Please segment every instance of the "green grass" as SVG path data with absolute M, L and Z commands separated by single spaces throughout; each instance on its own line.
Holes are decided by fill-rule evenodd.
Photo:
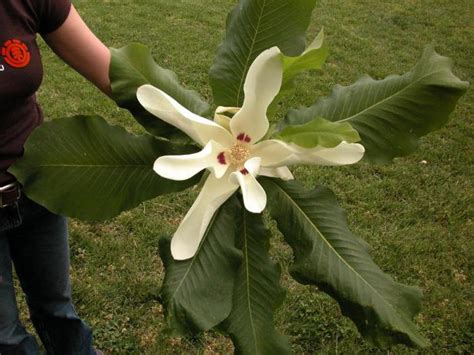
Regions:
M 474 325 L 472 185 L 473 90 L 462 98 L 448 126 L 423 139 L 419 151 L 388 166 L 359 165 L 339 168 L 298 168 L 294 174 L 309 187 L 322 184 L 334 189 L 347 212 L 352 230 L 370 243 L 372 255 L 381 268 L 402 282 L 421 286 L 425 295 L 423 310 L 417 318 L 417 324 L 432 343 L 432 348 L 423 353 L 472 353 Z M 168 338 L 163 312 L 157 297 L 164 272 L 157 253 L 159 236 L 172 233 L 196 196 L 197 191 L 186 191 L 175 196 L 158 198 L 107 222 L 93 225 L 71 220 L 72 275 L 75 301 L 79 314 L 93 326 L 97 346 L 111 354 L 184 354 L 192 353 L 225 354 L 232 351 L 231 342 L 215 332 L 198 339 Z M 303 75 L 290 106 L 310 105 L 318 96 L 327 95 L 334 84 L 350 84 L 365 72 L 379 79 L 391 73 L 403 73 L 414 65 L 426 44 L 434 44 L 439 52 L 456 60 L 455 72 L 464 80 L 473 81 L 472 53 L 473 9 L 470 0 L 443 1 L 385 0 L 335 1 L 318 2 L 309 35 L 313 37 L 323 25 L 332 54 L 323 71 Z M 159 64 L 176 71 L 184 84 L 210 101 L 211 96 L 206 77 L 216 49 L 223 36 L 225 17 L 234 2 L 230 0 L 143 0 L 139 1 L 125 0 L 96 1 L 76 0 L 75 4 L 88 24 L 108 46 L 119 47 L 134 41 L 142 42 L 151 48 Z M 285 274 L 282 281 L 288 291 L 286 303 L 277 314 L 277 327 L 291 338 L 296 354 L 332 353 L 387 353 L 372 347 L 361 339 L 352 323 L 341 315 L 336 303 L 313 288 L 298 285 Z M 110 122 L 120 124 L 135 132 L 142 130 L 127 113 L 123 112 L 44 48 L 46 78 L 39 96 L 48 120 L 76 114 L 100 114 Z M 275 237 L 273 255 L 286 269 L 292 258 L 291 252 Z M 417 353 L 399 345 L 389 351 L 394 354 Z

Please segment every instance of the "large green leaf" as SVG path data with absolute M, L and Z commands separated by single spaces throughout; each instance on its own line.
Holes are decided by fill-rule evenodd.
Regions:
M 23 185 L 25 193 L 31 198 L 56 213 L 88 220 L 100 220 L 110 218 L 125 210 L 133 208 L 142 202 L 163 194 L 180 191 L 196 183 L 199 177 L 182 182 L 171 181 L 160 177 L 153 171 L 153 163 L 160 155 L 177 154 L 193 151 L 194 147 L 177 145 L 166 141 L 160 141 L 148 135 L 134 136 L 121 127 L 108 125 L 105 120 L 99 117 L 78 116 L 74 118 L 60 119 L 45 123 L 33 132 L 26 144 L 24 157 L 19 160 L 9 171 L 14 174 Z
M 329 189 L 322 187 L 309 191 L 296 181 L 284 182 L 279 180 L 261 179 L 268 196 L 270 214 L 278 222 L 278 227 L 293 250 L 295 259 L 290 271 L 293 277 L 300 283 L 316 285 L 337 300 L 343 313 L 354 321 L 362 335 L 379 345 L 388 345 L 394 343 L 402 343 L 413 346 L 427 346 L 428 342 L 419 332 L 412 320 L 421 308 L 421 291 L 417 288 L 404 285 L 396 282 L 382 271 L 373 261 L 368 252 L 366 243 L 352 234 L 348 228 L 344 213 L 337 203 L 334 195 Z
M 268 252 L 270 247 L 269 240 L 270 233 L 264 226 L 261 215 L 250 213 L 241 208 L 240 217 L 236 222 L 239 226 L 237 243 L 239 248 L 243 253 L 243 261 L 241 265 L 235 282 L 232 312 L 220 327 L 231 335 L 237 354 L 285 354 L 290 353 L 291 349 L 289 342 L 285 337 L 276 332 L 273 322 L 273 312 L 283 303 L 285 292 L 279 283 L 280 275 L 280 268 L 269 257 Z
M 217 105 L 240 107 L 244 98 L 243 87 L 246 75 L 251 64 L 258 55 L 265 50 L 277 45 L 285 55 L 296 56 L 305 50 L 305 33 L 310 21 L 312 11 L 316 0 L 300 0 L 296 1 L 280 0 L 241 0 L 228 17 L 226 37 L 218 50 L 214 63 L 210 71 L 210 81 L 214 96 L 214 100 Z
M 360 137 L 357 131 L 353 129 L 349 123 L 345 122 L 332 122 L 321 118 L 317 118 L 307 123 L 300 125 L 287 125 L 277 136 L 277 138 L 287 142 L 293 143 L 305 148 L 312 148 L 318 146 L 329 148 L 335 147 L 344 141 L 350 143 L 354 143 L 360 141 Z
M 317 117 L 321 117 L 333 121 L 349 122 L 359 133 L 366 150 L 365 158 L 372 162 L 381 163 L 389 162 L 395 157 L 407 155 L 413 151 L 418 146 L 418 138 L 445 125 L 458 100 L 467 89 L 468 83 L 462 81 L 453 74 L 451 70 L 452 63 L 450 59 L 439 55 L 430 47 L 425 50 L 421 59 L 412 70 L 401 76 L 390 76 L 383 80 L 375 80 L 366 75 L 354 84 L 346 87 L 340 86 L 335 87 L 330 97 L 319 99 L 313 107 L 297 110 L 290 110 L 287 119 L 288 124 L 303 124 Z
M 113 98 L 120 107 L 128 109 L 140 124 L 152 134 L 156 136 L 164 136 L 176 130 L 175 128 L 162 121 L 149 113 L 141 106 L 136 98 L 136 91 L 141 85 L 150 84 L 164 91 L 171 96 L 191 111 L 199 115 L 203 116 L 207 114 L 209 110 L 209 106 L 206 102 L 202 100 L 196 92 L 183 88 L 180 84 L 176 75 L 173 71 L 165 69 L 158 65 L 154 60 L 148 48 L 141 44 L 134 43 L 119 49 L 111 49 L 111 55 L 110 76 Z
M 242 258 L 241 253 L 235 246 L 235 239 L 237 226 L 235 222 L 238 211 L 241 207 L 237 197 L 232 197 L 215 214 L 204 236 L 199 249 L 195 256 L 191 259 L 183 261 L 175 261 L 171 255 L 169 239 L 160 240 L 160 255 L 165 266 L 166 274 L 161 294 L 167 320 L 170 330 L 181 335 L 197 333 L 211 329 L 227 318 L 232 308 L 232 297 L 234 285 L 234 280 Z

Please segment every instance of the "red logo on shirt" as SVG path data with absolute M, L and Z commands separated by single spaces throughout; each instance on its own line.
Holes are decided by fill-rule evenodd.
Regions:
M 1 54 L 4 58 L 7 64 L 15 68 L 21 68 L 25 67 L 30 63 L 31 55 L 28 48 L 26 44 L 21 41 L 17 39 L 11 39 L 6 41 L 3 46 L 1 50 Z

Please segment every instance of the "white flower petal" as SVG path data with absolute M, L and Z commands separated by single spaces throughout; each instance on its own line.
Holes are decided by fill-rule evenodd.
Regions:
M 244 166 L 247 171 L 252 175 L 255 177 L 257 177 L 258 176 L 261 164 L 261 158 L 259 157 L 253 157 L 245 162 Z
M 231 119 L 225 115 L 219 114 L 216 113 L 214 117 L 214 122 L 218 124 L 230 132 L 230 125 Z
M 198 250 L 202 239 L 214 214 L 221 205 L 238 189 L 238 185 L 231 183 L 228 178 L 217 179 L 211 174 L 206 181 L 198 197 L 184 218 L 173 237 L 171 243 L 171 249 L 172 255 L 175 260 L 185 260 L 193 257 Z
M 299 164 L 320 165 L 330 165 L 334 166 L 341 165 L 348 165 L 356 163 L 363 157 L 365 150 L 363 146 L 359 144 L 351 144 L 346 142 L 342 142 L 337 146 L 333 148 L 316 147 L 314 148 L 305 148 L 278 140 L 267 140 L 255 145 L 252 150 L 252 156 L 259 156 L 262 160 L 262 166 L 267 167 L 275 167 Z
M 248 72 L 244 86 L 245 99 L 241 110 L 235 115 L 231 121 L 231 130 L 234 136 L 244 138 L 249 137 L 252 143 L 258 142 L 266 133 L 269 127 L 269 123 L 266 114 L 268 108 L 280 90 L 283 74 L 283 64 L 280 51 L 276 46 L 261 53 L 252 64 Z
M 295 155 L 293 155 L 291 160 L 285 165 L 292 164 L 300 164 L 323 165 L 331 166 L 348 165 L 354 164 L 360 161 L 363 157 L 366 149 L 360 144 L 341 142 L 339 145 L 333 148 L 324 148 L 318 147 L 310 149 L 307 149 L 292 145 L 292 147 L 295 151 Z
M 217 114 L 221 114 L 228 113 L 235 114 L 242 108 L 238 107 L 230 107 L 218 106 L 215 112 Z
M 258 175 L 262 176 L 279 178 L 285 181 L 294 180 L 294 177 L 288 167 L 285 166 L 276 168 L 261 167 Z
M 149 112 L 166 122 L 176 127 L 185 133 L 202 146 L 206 145 L 211 139 L 223 145 L 231 146 L 233 138 L 229 132 L 219 125 L 212 121 L 194 114 L 183 106 L 170 96 L 156 87 L 149 85 L 143 85 L 137 89 L 137 98 L 141 105 Z
M 276 167 L 284 165 L 283 163 L 287 161 L 295 152 L 294 148 L 288 144 L 282 141 L 278 140 L 265 140 L 253 146 L 251 152 L 252 156 L 256 156 L 261 158 L 261 165 L 265 167 Z
M 214 118 L 214 122 L 215 122 L 226 129 L 230 132 L 230 125 L 231 119 L 232 118 L 227 115 L 225 115 L 225 113 L 229 113 L 233 115 L 241 109 L 237 107 L 228 107 L 218 106 L 215 112 Z
M 211 141 L 199 152 L 194 154 L 170 156 L 163 156 L 157 159 L 154 164 L 154 171 L 161 176 L 168 179 L 180 181 L 189 179 L 190 178 L 204 169 L 209 168 L 217 178 L 221 178 L 225 173 L 229 165 L 219 161 L 219 157 L 220 153 L 224 152 L 225 148 L 213 141 Z
M 236 182 L 240 185 L 243 197 L 245 207 L 249 212 L 256 213 L 261 213 L 265 208 L 267 201 L 267 196 L 265 191 L 256 179 L 260 169 L 260 158 L 254 158 L 249 160 L 245 163 L 243 171 L 233 172 L 230 177 L 230 181 L 235 184 Z

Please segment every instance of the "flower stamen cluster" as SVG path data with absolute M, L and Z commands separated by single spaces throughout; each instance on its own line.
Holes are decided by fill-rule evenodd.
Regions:
M 250 150 L 248 146 L 240 143 L 238 143 L 233 146 L 228 154 L 229 156 L 230 163 L 237 168 L 243 168 L 244 164 L 248 159 L 250 155 Z

